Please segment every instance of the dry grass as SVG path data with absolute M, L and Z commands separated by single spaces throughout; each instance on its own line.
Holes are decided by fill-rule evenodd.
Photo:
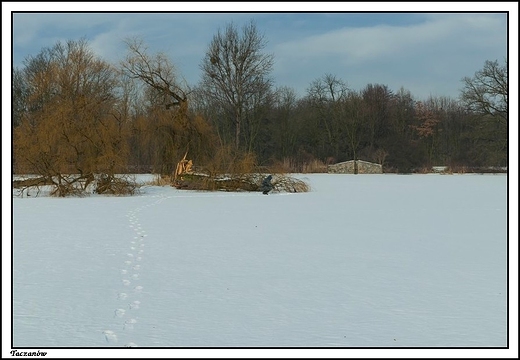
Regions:
M 165 186 L 170 185 L 172 184 L 172 180 L 171 176 L 163 175 L 159 174 L 155 174 L 153 180 L 146 182 L 145 185 L 158 186 Z
M 273 173 L 327 173 L 327 164 L 320 160 L 316 159 L 311 159 L 304 161 L 297 161 L 296 159 L 287 157 L 282 160 L 274 161 L 272 165 L 269 170 Z

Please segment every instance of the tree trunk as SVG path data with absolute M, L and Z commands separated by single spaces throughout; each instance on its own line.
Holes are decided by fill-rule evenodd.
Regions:
M 235 123 L 235 145 L 237 150 L 238 150 L 240 145 L 240 141 L 241 123 L 240 114 L 236 114 Z

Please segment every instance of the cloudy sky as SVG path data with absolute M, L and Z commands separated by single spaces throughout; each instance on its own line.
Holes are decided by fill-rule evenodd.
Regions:
M 165 52 L 177 67 L 179 73 L 189 84 L 194 85 L 199 81 L 201 73 L 199 66 L 208 46 L 216 32 L 232 22 L 239 28 L 252 19 L 267 41 L 266 53 L 272 53 L 276 59 L 272 75 L 277 86 L 290 86 L 303 96 L 310 82 L 326 74 L 333 74 L 347 82 L 351 89 L 359 90 L 371 83 L 383 84 L 395 91 L 403 87 L 419 100 L 431 95 L 457 97 L 460 92 L 462 76 L 472 76 L 488 60 L 504 61 L 507 56 L 508 17 L 506 13 L 490 13 L 490 11 L 508 10 L 506 6 L 481 7 L 488 13 L 448 13 L 439 11 L 464 10 L 464 7 L 438 8 L 436 12 L 431 12 L 433 8 L 423 8 L 423 12 L 407 13 L 376 13 L 368 11 L 399 10 L 399 4 L 364 3 L 360 6 L 331 4 L 312 7 L 312 3 L 291 3 L 277 7 L 272 5 L 233 7 L 226 3 L 171 3 L 114 3 L 89 3 L 65 3 L 30 6 L 11 4 L 17 10 L 75 11 L 75 13 L 14 13 L 12 19 L 12 50 L 14 66 L 21 66 L 28 55 L 35 55 L 44 47 L 49 47 L 60 41 L 87 39 L 95 52 L 109 62 L 116 63 L 125 56 L 124 40 L 130 37 L 141 37 L 152 52 Z M 81 11 L 139 11 L 132 13 L 77 13 Z M 142 13 L 161 9 L 165 11 L 193 11 L 189 13 L 168 12 Z M 211 14 L 194 11 L 242 11 Z M 282 13 L 289 10 L 314 12 Z M 473 2 L 471 10 L 478 10 Z M 367 11 L 362 13 L 346 11 Z

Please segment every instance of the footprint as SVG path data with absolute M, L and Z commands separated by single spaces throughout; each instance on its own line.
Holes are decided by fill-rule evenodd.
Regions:
M 125 322 L 123 328 L 125 330 L 129 329 L 133 329 L 134 324 L 138 323 L 136 319 L 130 319 L 126 321 Z
M 106 342 L 108 343 L 117 342 L 117 336 L 113 331 L 109 330 L 104 330 L 102 333 L 104 334 Z
M 143 287 L 141 286 L 135 286 L 134 289 L 135 292 L 141 292 L 143 289 Z
M 123 285 L 126 286 L 128 286 L 132 283 L 128 280 L 124 279 L 125 280 L 122 280 Z
M 120 318 L 124 316 L 126 311 L 123 309 L 119 309 L 121 308 L 114 310 L 114 317 L 120 317 Z
M 123 300 L 127 298 L 129 296 L 125 293 L 123 292 L 118 294 L 118 299 L 119 299 Z
M 129 308 L 132 309 L 139 309 L 140 305 L 140 301 L 138 301 L 136 300 L 129 304 Z

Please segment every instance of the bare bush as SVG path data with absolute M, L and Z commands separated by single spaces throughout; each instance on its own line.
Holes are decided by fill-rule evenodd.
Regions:
M 125 195 L 133 195 L 137 193 L 140 189 L 140 185 L 136 181 L 135 176 L 129 175 L 124 175 L 116 176 L 109 174 L 100 174 L 97 180 L 94 191 L 98 194 Z

